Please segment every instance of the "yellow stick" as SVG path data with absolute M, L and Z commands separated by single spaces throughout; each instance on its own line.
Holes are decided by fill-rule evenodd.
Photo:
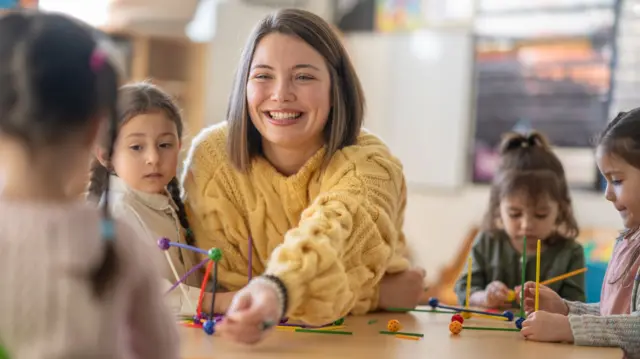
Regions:
M 467 284 L 466 289 L 466 302 L 465 307 L 469 309 L 470 301 L 471 284 L 472 270 L 472 257 L 470 256 L 469 255 L 468 262 Z
M 567 273 L 547 280 L 540 283 L 540 284 L 545 285 L 551 284 L 564 279 L 583 273 L 587 271 L 587 267 L 572 271 Z
M 395 335 L 396 338 L 408 340 L 415 340 L 413 341 L 421 340 L 419 339 L 421 338 L 417 337 L 402 335 Z
M 344 326 L 331 326 L 327 327 L 323 327 L 318 329 L 327 330 L 336 330 L 343 329 L 346 327 Z
M 539 238 L 537 244 L 536 273 L 536 277 L 535 298 L 535 307 L 534 311 L 537 312 L 539 308 L 539 296 L 540 274 L 540 267 L 541 245 L 541 241 Z

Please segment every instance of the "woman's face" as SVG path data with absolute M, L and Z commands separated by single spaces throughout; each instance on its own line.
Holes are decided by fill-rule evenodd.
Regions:
M 330 96 L 331 82 L 329 71 L 323 57 L 312 47 L 298 37 L 277 33 L 271 33 L 263 38 L 256 47 L 250 68 L 249 77 L 247 84 L 247 99 L 251 121 L 262 136 L 264 146 L 300 151 L 315 151 L 324 144 L 323 130 L 327 122 L 331 104 Z

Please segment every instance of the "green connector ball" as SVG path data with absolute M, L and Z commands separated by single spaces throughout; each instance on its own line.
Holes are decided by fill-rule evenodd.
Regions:
M 336 320 L 333 324 L 337 326 L 339 326 L 343 324 L 345 320 L 344 318 L 339 318 L 341 319 Z
M 212 261 L 217 262 L 222 258 L 222 253 L 220 249 L 216 248 L 211 248 L 208 252 L 208 256 Z

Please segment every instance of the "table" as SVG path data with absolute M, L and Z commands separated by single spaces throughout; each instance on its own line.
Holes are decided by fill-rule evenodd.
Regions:
M 580 359 L 622 359 L 622 350 L 618 348 L 581 347 L 568 344 L 539 343 L 524 340 L 518 332 L 506 332 L 465 330 L 458 336 L 451 335 L 448 328 L 452 314 L 444 314 L 414 312 L 410 313 L 376 313 L 360 317 L 350 316 L 346 318 L 343 331 L 353 331 L 353 336 L 275 331 L 264 341 L 254 346 L 248 346 L 234 343 L 216 336 L 207 336 L 202 329 L 181 327 L 182 359 L 289 359 L 317 359 L 326 358 L 371 359 L 383 358 L 387 359 L 436 358 L 492 359 L 496 358 L 523 359 L 545 358 Z M 418 341 L 398 339 L 393 336 L 379 334 L 379 330 L 386 330 L 386 324 L 392 318 L 400 321 L 404 332 L 424 333 L 424 338 Z M 514 322 L 503 322 L 487 319 L 473 318 L 465 321 L 465 325 L 504 327 L 515 328 Z M 374 324 L 367 323 L 374 319 L 378 321 Z

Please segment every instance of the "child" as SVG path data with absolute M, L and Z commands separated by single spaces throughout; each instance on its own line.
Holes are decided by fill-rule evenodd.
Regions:
M 578 228 L 572 212 L 571 203 L 563 167 L 546 140 L 540 133 L 534 132 L 527 135 L 509 133 L 504 138 L 500 149 L 501 161 L 491 189 L 489 207 L 485 217 L 484 229 L 478 235 L 471 251 L 472 269 L 470 305 L 493 308 L 510 305 L 509 291 L 518 287 L 522 282 L 521 260 L 525 235 L 527 240 L 526 278 L 535 279 L 536 269 L 535 257 L 538 238 L 542 240 L 541 281 L 585 267 L 583 247 L 574 240 L 578 233 Z M 562 297 L 571 300 L 585 300 L 584 275 L 577 276 L 554 283 L 550 287 Z M 465 305 L 467 280 L 467 269 L 465 269 L 454 287 L 460 304 Z
M 640 275 L 640 107 L 617 116 L 606 128 L 599 139 L 596 154 L 597 165 L 607 182 L 605 197 L 621 215 L 625 229 L 616 241 L 613 254 L 605 276 L 600 303 L 588 304 L 564 300 L 546 287 L 541 285 L 539 299 L 539 311 L 531 314 L 523 324 L 522 334 L 525 338 L 538 341 L 560 341 L 573 342 L 578 345 L 605 346 L 613 346 L 622 347 L 627 358 L 640 358 L 640 296 L 638 296 Z M 525 284 L 525 310 L 529 312 L 533 311 L 535 291 L 535 282 Z
M 104 194 L 102 179 L 110 171 L 111 196 L 109 200 L 114 217 L 128 221 L 154 250 L 160 252 L 156 244 L 159 239 L 165 237 L 175 242 L 193 245 L 195 240 L 185 213 L 176 176 L 178 159 L 184 127 L 179 109 L 170 96 L 154 85 L 145 82 L 123 86 L 119 92 L 118 117 L 118 132 L 111 166 L 107 169 L 104 154 L 106 149 L 100 148 L 96 159 L 92 165 L 89 187 L 89 195 L 97 199 Z M 194 252 L 173 247 L 166 251 L 166 261 L 162 264 L 166 290 L 199 262 Z M 171 293 L 168 300 L 174 311 L 184 315 L 195 313 L 202 277 L 197 271 L 187 277 L 185 283 Z M 209 310 L 210 295 L 207 293 L 203 307 Z M 230 301 L 230 294 L 219 294 Z M 218 304 L 223 305 L 225 300 L 219 300 Z M 224 307 L 217 310 L 224 311 Z
M 0 159 L 0 318 L 0 340 L 10 357 L 19 358 L 178 358 L 177 334 L 174 320 L 163 303 L 153 267 L 143 260 L 147 251 L 128 226 L 112 219 L 107 203 L 99 209 L 88 206 L 68 193 L 68 185 L 86 168 L 99 129 L 114 123 L 118 81 L 115 69 L 100 46 L 93 30 L 73 19 L 60 15 L 17 11 L 0 16 Z

